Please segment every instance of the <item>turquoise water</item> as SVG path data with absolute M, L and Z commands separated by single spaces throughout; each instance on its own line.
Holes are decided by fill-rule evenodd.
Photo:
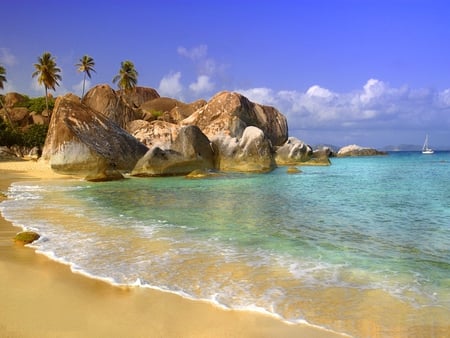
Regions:
M 392 153 L 387 156 L 333 159 L 331 167 L 302 167 L 302 174 L 288 175 L 284 167 L 267 174 L 231 174 L 200 180 L 181 177 L 159 178 L 130 178 L 125 181 L 98 183 L 70 180 L 26 182 L 15 183 L 7 192 L 10 199 L 0 204 L 0 208 L 5 217 L 17 225 L 38 231 L 44 236 L 34 245 L 38 251 L 67 264 L 75 271 L 116 284 L 149 287 L 175 292 L 194 299 L 208 300 L 225 307 L 256 310 L 270 313 L 290 322 L 308 321 L 314 323 L 317 313 L 328 307 L 328 300 L 320 291 L 337 289 L 346 291 L 332 301 L 350 307 L 359 300 L 354 298 L 354 292 L 382 291 L 414 309 L 437 308 L 450 312 L 450 152 L 431 154 L 407 153 Z M 315 290 L 315 307 L 310 305 L 311 290 Z M 336 320 L 348 315 L 335 312 Z

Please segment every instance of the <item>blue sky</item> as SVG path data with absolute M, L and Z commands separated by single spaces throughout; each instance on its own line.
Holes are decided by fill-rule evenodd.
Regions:
M 94 57 L 96 70 L 89 84 L 112 83 L 112 79 L 118 72 L 121 61 L 132 60 L 139 74 L 138 85 L 156 88 L 162 96 L 174 97 L 187 102 L 201 98 L 208 99 L 221 90 L 238 91 L 253 101 L 274 106 L 287 116 L 290 136 L 295 136 L 311 144 L 328 143 L 338 145 L 355 144 L 377 147 L 393 144 L 421 144 L 427 132 L 432 146 L 450 146 L 450 2 L 437 0 L 320 0 L 275 1 L 255 0 L 200 1 L 174 0 L 143 1 L 1 0 L 2 21 L 0 40 L 0 63 L 6 68 L 8 81 L 4 92 L 16 91 L 33 96 L 42 96 L 44 91 L 31 76 L 38 57 L 45 51 L 51 52 L 62 71 L 62 81 L 56 93 L 74 92 L 80 95 L 82 76 L 74 66 L 84 54 Z

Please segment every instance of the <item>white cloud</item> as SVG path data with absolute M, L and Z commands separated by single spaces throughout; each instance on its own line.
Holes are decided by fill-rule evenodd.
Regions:
M 5 66 L 13 66 L 17 64 L 17 58 L 12 54 L 8 48 L 0 48 L 0 64 L 1 64 Z
M 183 86 L 182 85 L 180 79 L 181 79 L 181 75 L 180 71 L 175 73 L 171 73 L 163 77 L 160 82 L 158 90 L 161 95 L 164 96 L 168 96 L 173 97 L 178 99 L 182 99 Z
M 239 93 L 246 97 L 251 101 L 265 105 L 269 105 L 276 106 L 277 102 L 277 100 L 275 96 L 276 94 L 271 89 L 262 87 L 261 88 L 243 89 L 235 90 Z
M 197 96 L 203 93 L 212 91 L 214 88 L 214 83 L 212 83 L 209 76 L 205 75 L 199 75 L 196 82 L 190 84 L 189 86 L 190 90 L 194 92 Z
M 205 57 L 206 57 L 208 48 L 206 45 L 201 45 L 188 49 L 181 46 L 177 48 L 177 51 L 179 55 L 186 57 L 194 61 L 201 59 Z
M 271 105 L 287 116 L 290 130 L 306 129 L 327 130 L 352 130 L 391 129 L 420 129 L 434 126 L 450 129 L 450 88 L 439 92 L 428 89 L 411 89 L 405 86 L 394 88 L 379 80 L 369 79 L 359 90 L 343 93 L 337 93 L 317 85 L 312 86 L 304 92 L 292 90 L 285 90 L 276 92 L 268 88 L 253 88 L 237 91 L 255 102 Z

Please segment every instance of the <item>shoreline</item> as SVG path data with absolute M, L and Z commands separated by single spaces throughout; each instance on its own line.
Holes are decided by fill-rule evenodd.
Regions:
M 1 282 L 0 297 L 2 304 L 0 311 L 0 336 L 13 337 L 126 337 L 310 337 L 326 338 L 346 336 L 308 324 L 289 324 L 268 314 L 242 310 L 227 310 L 206 301 L 192 300 L 177 294 L 149 288 L 134 288 L 114 286 L 103 281 L 72 272 L 70 266 L 54 261 L 47 257 L 36 253 L 34 249 L 14 244 L 12 237 L 21 230 L 0 216 L 0 278 Z M 72 177 L 54 173 L 45 163 L 29 161 L 0 161 L 0 192 L 5 192 L 13 182 L 28 180 L 55 179 L 66 179 Z

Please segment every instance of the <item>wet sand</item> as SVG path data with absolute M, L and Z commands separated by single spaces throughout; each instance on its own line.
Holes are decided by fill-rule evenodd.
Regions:
M 342 335 L 304 324 L 290 325 L 266 315 L 252 312 L 224 310 L 205 302 L 188 300 L 177 295 L 154 290 L 138 288 L 120 288 L 73 273 L 68 267 L 35 253 L 33 249 L 14 244 L 12 238 L 20 230 L 0 216 L 0 337 L 325 337 L 342 337 Z M 53 172 L 45 163 L 26 161 L 0 161 L 0 192 L 6 192 L 8 187 L 12 182 L 25 180 L 68 178 Z

